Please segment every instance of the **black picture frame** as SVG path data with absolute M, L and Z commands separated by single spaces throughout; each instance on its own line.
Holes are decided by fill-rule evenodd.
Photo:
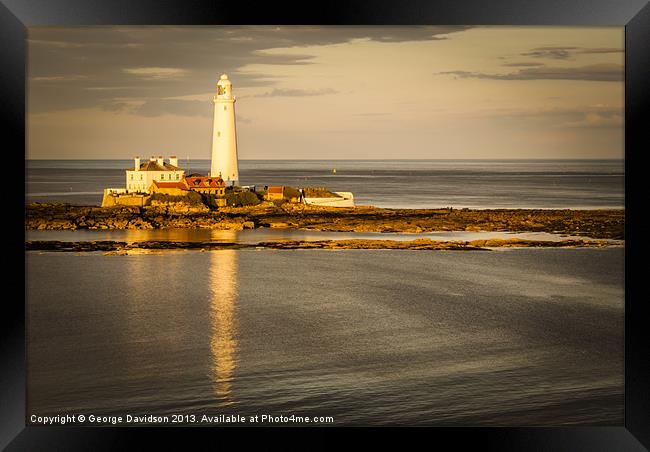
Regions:
M 356 0 L 297 4 L 286 2 L 147 0 L 4 0 L 0 3 L 1 119 L 5 166 L 17 180 L 6 188 L 16 191 L 25 174 L 16 170 L 25 167 L 25 123 L 26 27 L 38 25 L 203 25 L 246 24 L 407 25 L 412 24 L 625 26 L 625 180 L 626 186 L 625 313 L 625 427 L 487 428 L 452 428 L 412 429 L 408 433 L 432 446 L 451 440 L 456 448 L 470 445 L 497 450 L 556 450 L 579 451 L 643 450 L 650 447 L 650 365 L 647 322 L 649 310 L 643 285 L 647 266 L 642 263 L 648 247 L 642 234 L 649 229 L 641 223 L 647 189 L 643 185 L 646 155 L 650 150 L 644 120 L 648 112 L 650 69 L 650 7 L 645 0 L 563 0 L 437 1 L 415 0 L 400 2 L 383 0 L 367 1 Z M 240 428 L 226 438 L 225 429 L 195 428 L 25 427 L 25 335 L 24 282 L 17 276 L 5 281 L 0 330 L 2 337 L 0 352 L 3 365 L 0 381 L 0 446 L 12 450 L 106 450 L 123 449 L 153 438 L 171 445 L 178 435 L 213 446 L 227 443 L 240 445 L 247 436 Z M 24 276 L 24 197 L 17 193 L 5 205 L 4 225 L 15 239 L 4 243 L 4 263 Z M 327 428 L 317 430 L 300 428 L 300 432 L 309 432 L 315 444 L 327 440 Z M 392 429 L 365 429 L 374 439 L 383 441 Z M 258 439 L 274 438 L 277 430 L 262 429 Z

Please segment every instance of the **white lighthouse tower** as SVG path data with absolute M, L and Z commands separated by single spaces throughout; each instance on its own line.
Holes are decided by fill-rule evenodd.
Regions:
M 232 84 L 226 74 L 222 74 L 217 84 L 217 94 L 213 97 L 214 107 L 214 111 L 212 145 L 212 152 L 210 176 L 215 177 L 220 175 L 227 185 L 237 185 L 239 178 L 236 134 L 235 113 L 234 108 L 235 98 L 232 94 Z

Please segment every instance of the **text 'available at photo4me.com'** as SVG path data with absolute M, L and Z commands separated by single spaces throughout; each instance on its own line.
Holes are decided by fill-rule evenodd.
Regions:
M 335 421 L 333 416 L 282 414 L 256 414 L 250 415 L 228 414 L 219 414 L 215 415 L 205 414 L 137 415 L 131 414 L 117 415 L 71 414 L 48 416 L 41 416 L 33 414 L 28 417 L 31 425 L 137 425 L 170 424 L 222 425 L 273 424 L 333 424 Z

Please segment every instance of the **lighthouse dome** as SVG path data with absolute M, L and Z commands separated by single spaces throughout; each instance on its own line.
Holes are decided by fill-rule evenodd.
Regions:
M 222 74 L 220 77 L 220 79 L 217 84 L 217 85 L 224 86 L 231 85 L 231 83 L 227 75 L 226 74 Z
M 222 73 L 219 80 L 216 85 L 217 89 L 217 98 L 226 98 L 230 99 L 232 95 L 232 84 L 227 75 Z

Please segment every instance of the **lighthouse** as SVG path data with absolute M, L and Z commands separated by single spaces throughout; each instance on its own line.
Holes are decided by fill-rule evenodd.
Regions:
M 237 146 L 236 135 L 235 112 L 234 108 L 235 98 L 232 94 L 232 84 L 226 74 L 222 74 L 217 84 L 217 92 L 213 99 L 214 109 L 212 144 L 212 151 L 210 176 L 213 177 L 221 176 L 227 185 L 237 185 L 239 180 Z

